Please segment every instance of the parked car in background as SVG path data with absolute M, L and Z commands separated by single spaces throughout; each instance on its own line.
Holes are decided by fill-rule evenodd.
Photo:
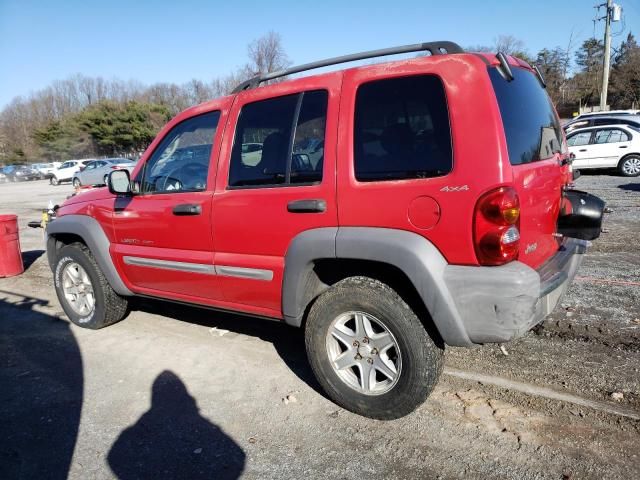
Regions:
M 58 185 L 63 182 L 72 180 L 75 174 L 79 169 L 87 164 L 94 159 L 87 159 L 85 160 L 70 160 L 65 162 L 58 168 L 52 172 L 50 179 L 50 183 L 53 185 Z
M 58 167 L 53 163 L 35 163 L 30 166 L 40 174 L 40 178 L 43 179 L 50 178 L 54 171 Z
M 21 165 L 11 165 L 4 168 L 3 171 L 9 181 L 13 182 L 20 181 L 36 180 L 40 178 L 40 175 L 37 170 L 35 170 L 27 166 Z
M 567 134 L 579 128 L 584 128 L 594 126 L 608 125 L 621 124 L 630 126 L 640 131 L 640 115 L 618 115 L 614 116 L 595 116 L 574 120 L 565 124 L 563 128 Z
M 72 182 L 74 187 L 78 187 L 84 185 L 102 185 L 106 184 L 108 175 L 111 171 L 121 169 L 127 169 L 131 174 L 136 164 L 134 161 L 124 158 L 109 158 L 105 159 L 89 161 L 84 167 L 79 170 L 74 174 Z
M 574 120 L 604 116 L 610 116 L 633 115 L 640 115 L 640 110 L 630 109 L 625 110 L 613 110 L 607 111 L 589 112 L 583 113 L 575 117 Z
M 570 152 L 575 155 L 572 165 L 574 169 L 607 168 L 616 168 L 621 175 L 630 177 L 640 175 L 640 131 L 625 125 L 609 125 L 579 129 L 572 132 L 566 137 Z
M 7 182 L 7 177 L 1 170 L 0 172 L 0 183 L 3 183 Z

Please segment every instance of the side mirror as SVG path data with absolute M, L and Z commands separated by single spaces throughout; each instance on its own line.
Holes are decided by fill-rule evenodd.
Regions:
M 120 195 L 131 195 L 131 184 L 129 171 L 125 169 L 120 170 L 115 170 L 109 173 L 107 184 L 110 193 Z

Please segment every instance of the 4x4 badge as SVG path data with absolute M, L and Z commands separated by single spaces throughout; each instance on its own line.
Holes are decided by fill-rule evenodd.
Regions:
M 460 186 L 446 186 L 440 189 L 440 191 L 445 192 L 453 192 L 464 191 L 468 191 L 469 189 L 468 185 L 464 185 Z

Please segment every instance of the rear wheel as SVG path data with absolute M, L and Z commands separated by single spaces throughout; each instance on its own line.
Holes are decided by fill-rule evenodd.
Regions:
M 104 175 L 103 180 L 103 184 L 106 185 L 108 184 L 108 175 Z
M 81 184 L 80 180 L 76 177 L 75 176 L 72 183 L 74 188 L 78 188 L 82 185 Z
M 319 297 L 310 310 L 305 330 L 307 354 L 313 371 L 329 397 L 344 408 L 364 416 L 380 419 L 392 419 L 401 417 L 415 410 L 428 396 L 439 379 L 443 365 L 443 349 L 435 344 L 416 315 L 398 294 L 388 286 L 376 280 L 366 277 L 351 277 L 336 284 Z
M 628 177 L 632 177 L 640 175 L 640 155 L 628 155 L 622 159 L 619 163 L 618 168 L 620 174 Z
M 50 184 L 55 186 L 59 185 L 59 183 L 58 178 L 54 175 L 50 177 Z
M 89 249 L 83 243 L 74 243 L 62 248 L 58 255 L 54 272 L 54 280 L 57 297 L 69 319 L 75 324 L 84 328 L 95 329 L 102 328 L 122 320 L 128 313 L 128 299 L 119 295 L 110 286 L 96 262 Z

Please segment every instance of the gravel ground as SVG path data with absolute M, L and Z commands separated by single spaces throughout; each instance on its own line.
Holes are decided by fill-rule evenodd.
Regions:
M 17 213 L 20 217 L 22 248 L 27 269 L 23 275 L 0 280 L 0 478 L 297 478 L 586 478 L 640 478 L 640 266 L 638 243 L 640 236 L 640 182 L 598 172 L 580 177 L 578 187 L 603 197 L 613 212 L 606 216 L 605 232 L 593 245 L 561 307 L 535 331 L 501 349 L 496 345 L 446 351 L 446 372 L 430 399 L 412 415 L 392 422 L 371 421 L 340 409 L 322 395 L 306 362 L 301 332 L 277 323 L 145 300 L 136 302 L 132 314 L 124 321 L 101 331 L 89 331 L 72 326 L 61 311 L 43 250 L 42 231 L 28 228 L 27 221 L 37 219 L 49 199 L 60 202 L 70 193 L 70 186 L 53 187 L 44 182 L 0 185 L 0 213 Z M 585 400 L 561 401 L 538 395 L 540 386 Z M 506 381 L 517 382 L 522 388 L 496 386 Z M 483 382 L 473 381 L 475 374 L 484 374 Z M 618 402 L 610 394 L 623 393 Z M 452 375 L 462 371 L 468 379 Z

